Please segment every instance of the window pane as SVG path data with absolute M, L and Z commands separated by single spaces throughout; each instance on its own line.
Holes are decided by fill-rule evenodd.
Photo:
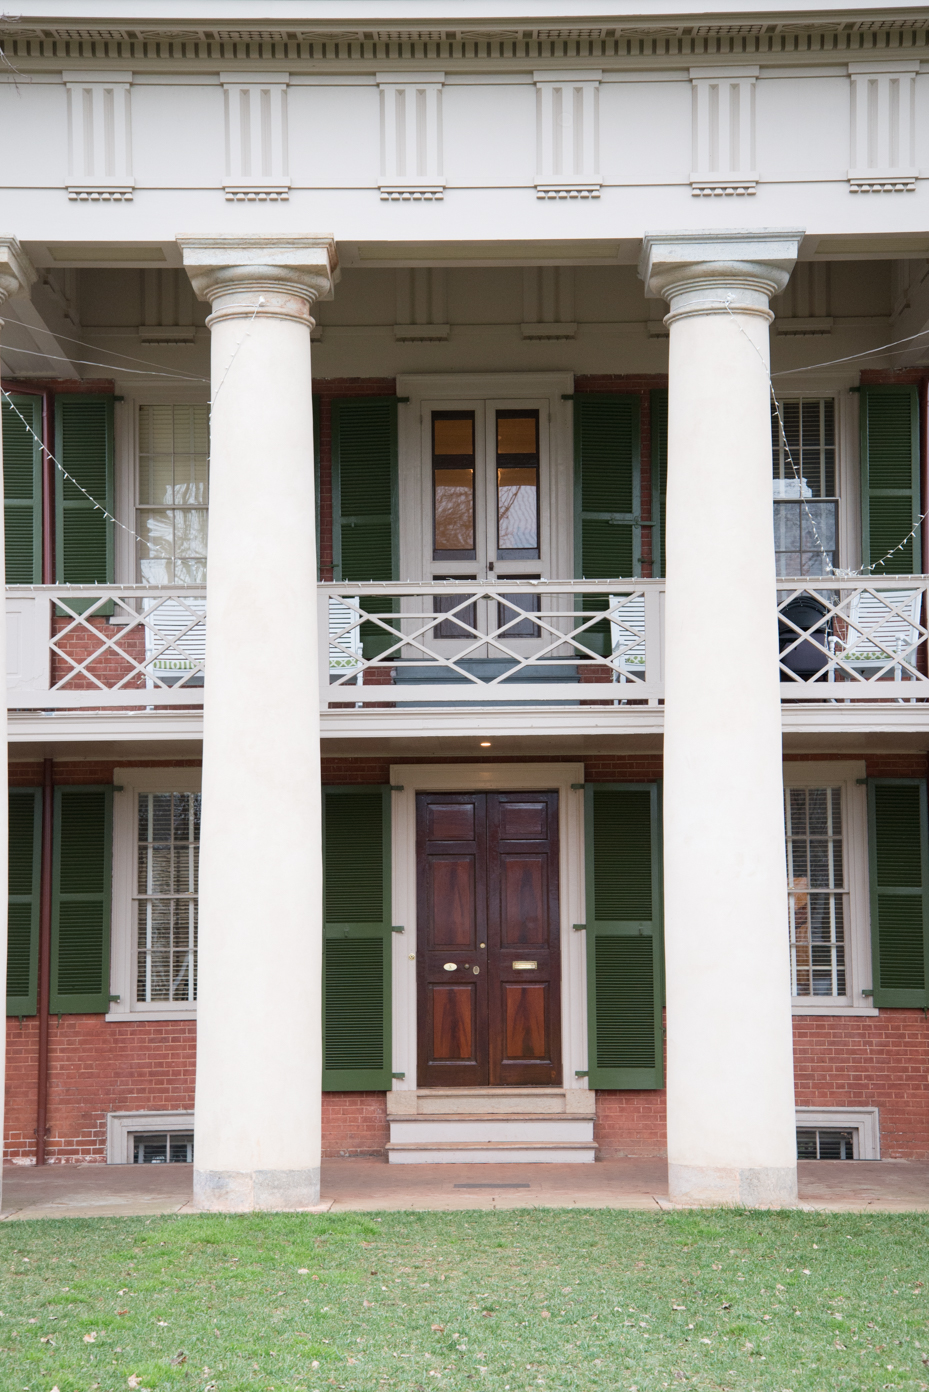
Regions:
M 475 549 L 475 492 L 474 413 L 434 413 L 432 420 L 433 444 L 433 474 L 434 552 L 437 556 L 454 551 L 464 558 L 470 558 Z
M 835 423 L 835 407 L 833 398 L 805 398 L 779 402 L 780 416 L 772 404 L 772 437 L 774 496 L 783 498 L 798 497 L 827 498 L 836 496 Z
M 435 475 L 435 550 L 472 550 L 474 546 L 474 469 L 437 469 Z
M 205 582 L 206 536 L 206 506 L 208 502 L 208 444 L 209 408 L 205 405 L 139 407 L 139 508 L 136 531 L 142 539 L 139 545 L 140 576 L 144 582 L 156 584 Z
M 528 454 L 535 455 L 537 451 L 537 418 L 534 414 L 521 416 L 509 416 L 498 412 L 497 421 L 497 453 L 501 455 L 512 454 Z
M 844 863 L 841 788 L 810 788 L 806 789 L 785 789 L 785 814 L 792 991 L 795 996 L 836 997 L 846 995 Z
M 775 500 L 774 505 L 774 520 L 776 563 L 776 573 L 780 576 L 802 577 L 807 576 L 824 576 L 830 574 L 837 561 L 837 502 Z
M 498 468 L 498 545 L 500 549 L 538 549 L 538 471 L 536 467 Z
M 200 810 L 200 794 L 184 793 L 140 794 L 138 810 L 137 1000 L 141 1002 L 193 1002 L 196 998 L 197 898 Z

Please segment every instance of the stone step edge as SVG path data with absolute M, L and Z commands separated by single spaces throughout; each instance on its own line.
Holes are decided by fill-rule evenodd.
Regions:
M 594 1150 L 599 1148 L 595 1141 L 477 1141 L 461 1140 L 453 1141 L 387 1142 L 387 1151 L 441 1151 L 470 1149 L 475 1150 Z
M 569 1121 L 588 1122 L 596 1121 L 597 1113 L 592 1111 L 588 1113 L 503 1113 L 499 1112 L 481 1113 L 476 1112 L 388 1114 L 388 1120 L 390 1124 L 446 1123 L 467 1124 L 474 1122 L 523 1123 L 545 1123 Z

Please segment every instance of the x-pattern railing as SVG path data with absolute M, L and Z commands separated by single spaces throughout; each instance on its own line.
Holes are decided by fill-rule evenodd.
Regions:
M 202 705 L 205 664 L 206 588 L 202 586 L 177 587 L 135 586 L 59 586 L 7 587 L 8 612 L 16 602 L 22 613 L 31 608 L 32 625 L 45 630 L 45 655 L 42 661 L 39 635 L 27 679 L 9 680 L 8 704 L 22 708 L 34 705 L 44 708 L 68 707 Z
M 663 702 L 664 579 L 517 581 L 513 580 L 318 585 L 319 653 L 322 707 L 353 708 L 371 706 L 576 704 L 654 706 Z M 7 586 L 7 612 L 17 617 L 11 631 L 8 705 L 18 709 L 202 706 L 205 671 L 206 589 L 202 586 L 54 586 Z M 777 580 L 781 699 L 829 704 L 868 701 L 929 701 L 929 576 L 864 578 L 832 576 Z M 716 585 L 707 588 L 706 605 L 721 612 L 717 650 L 707 641 L 706 665 L 726 664 L 738 675 L 738 646 L 725 626 L 725 590 Z

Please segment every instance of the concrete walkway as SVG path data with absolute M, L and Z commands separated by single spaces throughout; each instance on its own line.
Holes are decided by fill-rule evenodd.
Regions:
M 390 1165 L 378 1160 L 328 1161 L 323 1165 L 323 1201 L 317 1211 L 424 1210 L 500 1209 L 530 1207 L 656 1209 L 668 1208 L 665 1161 L 626 1159 L 579 1165 Z M 44 1168 L 5 1166 L 3 1171 L 2 1220 L 53 1217 L 127 1216 L 191 1212 L 191 1168 L 185 1165 L 108 1166 L 104 1165 L 57 1165 Z M 878 1162 L 806 1161 L 799 1164 L 801 1205 L 806 1208 L 834 1211 L 929 1211 L 929 1162 Z

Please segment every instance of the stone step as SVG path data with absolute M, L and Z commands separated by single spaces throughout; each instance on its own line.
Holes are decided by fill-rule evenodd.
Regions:
M 593 1141 L 594 1117 L 586 1116 L 531 1114 L 506 1116 L 473 1114 L 469 1115 L 440 1115 L 409 1117 L 389 1117 L 391 1142 L 429 1144 L 434 1142 L 483 1144 L 496 1142 L 537 1144 L 570 1142 L 589 1143 Z
M 388 1116 L 419 1116 L 480 1115 L 523 1116 L 528 1114 L 591 1116 L 595 1114 L 595 1094 L 585 1089 L 518 1087 L 480 1087 L 476 1088 L 434 1088 L 411 1090 L 395 1090 L 387 1093 Z
M 474 1142 L 433 1142 L 424 1144 L 390 1141 L 387 1146 L 389 1164 L 463 1164 L 592 1163 L 596 1158 L 597 1144 L 591 1141 L 520 1142 L 516 1141 Z

